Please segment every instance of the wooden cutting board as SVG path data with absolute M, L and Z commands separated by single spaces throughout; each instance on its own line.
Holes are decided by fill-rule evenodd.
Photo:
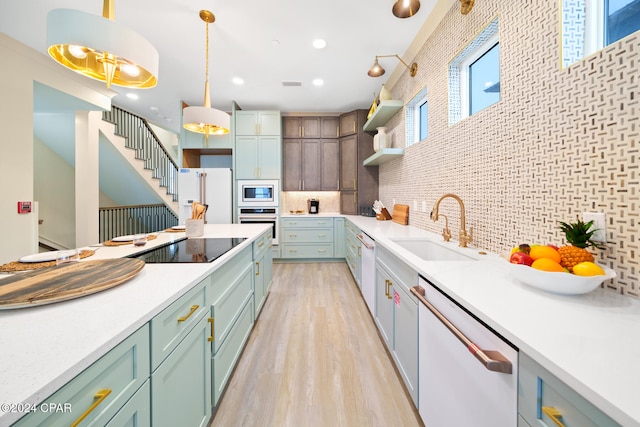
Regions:
M 135 276 L 145 265 L 144 261 L 136 259 L 122 258 L 116 258 L 72 263 L 33 271 L 26 273 L 20 273 L 0 280 L 0 309 L 11 309 L 38 306 L 77 298 L 99 292 L 120 285 Z
M 404 225 L 408 225 L 409 213 L 409 205 L 395 204 L 392 219 L 395 222 Z

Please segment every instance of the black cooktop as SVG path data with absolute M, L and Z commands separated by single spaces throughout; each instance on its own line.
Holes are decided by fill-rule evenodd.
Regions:
M 213 261 L 221 256 L 245 240 L 246 238 L 186 238 L 128 256 L 130 258 L 142 259 L 146 263 L 208 263 Z

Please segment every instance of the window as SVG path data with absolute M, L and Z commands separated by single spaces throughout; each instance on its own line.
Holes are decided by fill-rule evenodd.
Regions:
M 408 147 L 417 142 L 424 140 L 428 137 L 428 112 L 427 89 L 423 88 L 420 92 L 413 97 L 407 104 L 405 126 L 405 146 Z
M 500 101 L 500 50 L 498 38 L 498 18 L 495 18 L 449 63 L 449 122 L 451 126 L 464 118 L 474 114 Z
M 640 0 L 605 0 L 604 21 L 606 45 L 608 45 L 615 42 L 640 29 Z
M 566 67 L 599 50 L 639 30 L 640 26 L 640 0 L 561 0 L 562 47 L 562 66 Z

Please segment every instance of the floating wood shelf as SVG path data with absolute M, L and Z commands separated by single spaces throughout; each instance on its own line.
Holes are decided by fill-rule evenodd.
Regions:
M 363 131 L 375 131 L 377 127 L 384 126 L 403 106 L 403 100 L 382 100 L 373 114 L 363 126 Z
M 363 161 L 363 166 L 374 166 L 382 164 L 399 157 L 404 154 L 404 150 L 401 148 L 385 148 L 380 150 L 374 154 Z

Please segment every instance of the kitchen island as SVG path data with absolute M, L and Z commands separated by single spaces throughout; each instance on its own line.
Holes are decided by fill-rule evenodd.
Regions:
M 249 253 L 249 264 L 252 245 L 271 230 L 267 225 L 226 224 L 222 225 L 206 225 L 204 237 L 242 237 L 247 239 L 212 263 L 158 264 L 147 264 L 134 278 L 112 289 L 69 301 L 37 307 L 0 311 L 0 349 L 0 364 L 3 368 L 3 377 L 0 386 L 0 403 L 5 404 L 0 412 L 0 426 L 10 425 L 25 414 L 24 409 L 37 408 L 39 404 L 141 328 L 211 275 L 224 270 L 240 253 Z M 124 257 L 141 251 L 131 245 L 111 247 L 101 246 L 86 260 Z M 159 232 L 157 238 L 149 241 L 144 250 L 184 237 L 184 233 Z M 85 409 L 71 408 L 77 413 Z

